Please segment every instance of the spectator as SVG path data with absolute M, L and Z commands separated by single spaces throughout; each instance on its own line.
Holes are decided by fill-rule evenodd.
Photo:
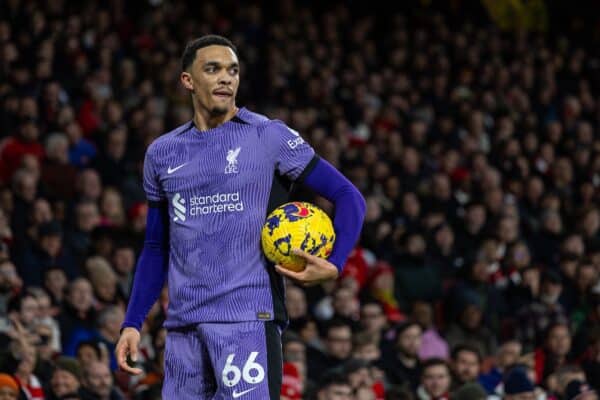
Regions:
M 597 400 L 598 398 L 597 392 L 593 389 L 587 384 L 579 380 L 573 380 L 567 385 L 565 398 L 569 399 L 592 400 Z
M 89 201 L 98 202 L 102 193 L 102 184 L 98 173 L 93 169 L 88 168 L 81 171 L 78 176 L 76 183 L 76 189 L 80 200 L 85 201 L 85 200 Z
M 84 340 L 78 342 L 76 349 L 76 358 L 81 365 L 88 365 L 93 362 L 98 361 L 108 363 L 108 352 L 105 347 L 101 346 L 99 342 L 95 340 Z
M 106 259 L 100 256 L 95 256 L 89 258 L 86 262 L 86 268 L 88 277 L 94 292 L 94 296 L 98 302 L 97 308 L 103 308 L 109 305 L 113 305 L 119 303 L 118 292 L 118 279 L 116 274 Z
M 8 334 L 13 340 L 3 361 L 2 369 L 13 374 L 14 378 L 18 383 L 21 390 L 28 399 L 40 400 L 44 398 L 44 392 L 41 381 L 34 371 L 36 360 L 36 349 L 34 344 L 38 339 L 33 331 L 31 327 L 27 328 L 21 323 L 19 319 L 14 318 L 12 321 L 12 328 Z M 20 320 L 24 320 L 22 315 Z
M 45 193 L 51 198 L 56 200 L 69 201 L 73 198 L 74 192 L 73 182 L 75 181 L 77 171 L 75 167 L 69 163 L 68 145 L 69 145 L 67 137 L 61 133 L 52 133 L 46 140 L 46 158 L 42 165 L 42 181 Z
M 306 344 L 306 345 L 319 351 L 323 352 L 325 348 L 318 331 L 317 324 L 315 320 L 310 318 L 300 318 L 290 323 L 290 330 L 293 332 L 297 332 L 300 337 Z
M 419 352 L 419 356 L 422 361 L 431 358 L 436 358 L 447 359 L 449 355 L 449 349 L 448 344 L 445 339 L 441 337 L 434 324 L 434 313 L 432 305 L 430 303 L 422 301 L 418 301 L 413 304 L 413 319 L 420 324 L 423 330 L 422 343 Z
M 95 362 L 84 367 L 83 372 L 81 396 L 82 400 L 118 400 L 125 399 L 123 395 L 114 385 L 113 377 L 107 365 L 100 362 Z
M 50 331 L 48 334 L 48 344 L 53 351 L 57 354 L 61 352 L 60 330 L 57 322 L 54 317 L 55 317 L 57 312 L 56 308 L 52 307 L 50 296 L 42 289 L 33 287 L 28 289 L 28 292 L 32 294 L 36 298 L 38 305 L 38 314 L 37 318 L 38 326 L 41 324 L 47 327 Z
M 350 357 L 352 350 L 352 331 L 348 323 L 342 320 L 331 320 L 326 327 L 325 340 L 325 354 L 313 348 L 308 348 L 308 363 L 311 367 L 308 372 L 309 379 L 316 381 L 324 372 L 346 360 Z
M 104 145 L 103 151 L 95 158 L 93 165 L 96 170 L 100 171 L 102 181 L 105 185 L 118 187 L 124 181 L 124 177 L 128 175 L 131 168 L 130 163 L 126 157 L 127 144 L 128 134 L 126 126 L 122 125 L 117 125 L 108 131 Z
M 307 309 L 306 296 L 303 290 L 293 285 L 289 285 L 286 289 L 286 308 L 290 319 L 292 324 L 294 320 L 307 316 Z
M 391 266 L 386 262 L 381 262 L 376 264 L 372 272 L 368 286 L 369 294 L 380 303 L 383 307 L 385 315 L 390 323 L 397 323 L 405 319 L 405 315 L 401 311 L 397 300 L 394 293 L 395 282 L 394 281 L 394 272 Z
M 284 362 L 283 367 L 282 386 L 280 394 L 280 400 L 294 400 L 302 398 L 302 386 L 299 380 L 298 372 L 293 364 L 285 363 Z
M 112 264 L 117 277 L 117 287 L 119 296 L 125 299 L 129 297 L 129 293 L 132 285 L 136 258 L 135 250 L 133 245 L 124 241 L 116 242 L 113 252 L 112 259 Z
M 44 288 L 49 294 L 51 298 L 52 304 L 59 307 L 63 304 L 63 302 L 68 281 L 65 273 L 63 269 L 57 266 L 47 268 L 44 275 Z
M 104 347 L 110 358 L 110 367 L 113 372 L 117 369 L 117 364 L 114 352 L 120 333 L 120 327 L 124 318 L 124 312 L 120 307 L 114 306 L 104 308 L 99 314 L 97 321 L 97 329 L 81 328 L 72 332 L 70 340 L 65 349 L 65 354 L 72 356 L 76 356 L 80 343 L 90 341 L 97 342 L 100 348 Z
M 581 365 L 585 372 L 586 377 L 588 382 L 592 384 L 596 390 L 599 390 L 600 384 L 600 363 L 599 359 L 600 351 L 600 335 L 597 330 L 596 330 L 594 335 L 590 339 L 590 343 L 588 348 L 581 362 Z
M 364 332 L 373 339 L 374 342 L 378 344 L 381 340 L 382 333 L 388 326 L 385 314 L 383 308 L 380 303 L 371 301 L 369 302 L 364 302 L 361 307 L 360 314 L 360 321 Z
M 125 210 L 121 195 L 117 190 L 111 187 L 106 187 L 102 193 L 100 201 L 101 221 L 105 226 L 118 227 L 123 227 L 125 223 Z
M 31 208 L 36 198 L 38 182 L 38 176 L 34 173 L 22 168 L 15 172 L 12 180 L 14 195 L 14 200 L 10 198 L 12 210 L 11 228 L 14 234 L 14 238 L 19 244 L 23 245 L 28 226 L 28 220 Z
M 352 356 L 353 358 L 370 362 L 375 362 L 380 360 L 381 356 L 381 352 L 378 341 L 367 332 L 363 332 L 356 333 L 353 339 Z
M 396 267 L 394 283 L 395 282 L 396 297 L 405 310 L 410 302 L 423 299 L 432 301 L 441 297 L 441 277 L 439 272 L 435 266 L 427 261 L 424 254 L 426 249 L 424 237 L 418 233 L 409 233 L 405 239 L 404 247 L 404 251 L 401 255 L 397 256 L 393 263 Z
M 43 147 L 38 141 L 40 132 L 35 117 L 29 116 L 23 116 L 20 121 L 17 134 L 8 141 L 4 146 L 0 155 L 2 162 L 2 182 L 6 183 L 12 179 L 13 175 L 20 165 L 25 155 L 33 155 L 40 163 L 44 155 L 44 151 Z M 21 110 L 25 108 L 22 103 Z M 33 99 L 29 98 L 28 101 Z
M 77 203 L 75 207 L 75 223 L 73 228 L 66 236 L 66 241 L 69 247 L 73 252 L 78 264 L 82 264 L 91 246 L 91 233 L 100 223 L 100 212 L 97 205 L 94 201 L 88 200 Z
M 470 343 L 477 348 L 478 353 L 485 357 L 492 355 L 496 349 L 496 341 L 494 336 L 490 330 L 483 324 L 483 314 L 479 300 L 474 294 L 467 292 L 463 292 L 463 308 L 459 315 L 459 320 L 451 324 L 446 334 L 446 339 L 450 347 L 454 348 L 464 343 Z
M 299 380 L 303 390 L 307 385 L 307 371 L 308 367 L 307 363 L 306 344 L 292 333 L 288 332 L 283 336 L 283 357 L 284 363 L 292 364 Z
M 74 359 L 66 357 L 61 357 L 56 361 L 54 370 L 50 379 L 50 399 L 60 399 L 67 398 L 68 396 L 77 397 L 80 389 L 81 375 L 82 370 L 80 364 Z
M 452 379 L 449 366 L 443 359 L 437 358 L 432 358 L 422 363 L 422 371 L 421 384 L 417 391 L 418 398 L 423 400 L 448 399 L 450 390 L 452 383 Z
M 96 313 L 93 307 L 93 300 L 92 288 L 88 280 L 84 278 L 77 278 L 69 284 L 67 291 L 66 301 L 63 307 L 63 311 L 59 314 L 58 319 L 61 332 L 63 350 L 66 349 L 71 342 L 73 334 L 77 329 L 83 329 L 92 330 L 95 323 Z
M 509 371 L 504 379 L 504 386 L 505 398 L 509 400 L 533 400 L 536 398 L 534 385 L 527 375 L 524 369 L 520 367 L 515 367 Z
M 521 356 L 522 350 L 522 346 L 520 342 L 516 340 L 509 340 L 500 345 L 496 355 L 496 362 L 492 369 L 486 373 L 480 374 L 478 381 L 484 388 L 488 394 L 494 394 L 499 392 L 499 387 L 502 382 L 502 379 L 508 367 L 516 364 Z
M 451 394 L 452 398 L 458 400 L 484 400 L 488 398 L 486 391 L 477 383 L 469 383 L 464 385 L 455 391 Z
M 327 324 L 325 332 L 325 352 L 323 353 L 313 348 L 308 348 L 308 365 L 317 367 L 308 369 L 308 378 L 316 382 L 319 377 L 318 371 L 326 371 L 338 365 L 349 358 L 352 353 L 352 331 L 348 323 L 342 320 L 332 320 Z
M 7 259 L 0 261 L 0 314 L 6 315 L 7 307 L 12 300 L 21 290 L 23 283 L 15 268 L 14 264 Z
M 536 261 L 550 268 L 555 268 L 559 259 L 559 253 L 557 249 L 559 249 L 560 239 L 563 232 L 563 224 L 559 211 L 550 209 L 542 212 L 540 216 L 541 222 L 541 228 L 537 234 L 533 238 L 533 245 Z
M 556 383 L 556 387 L 552 388 L 549 384 L 548 390 L 553 390 L 556 395 L 560 396 L 560 398 L 565 398 L 566 394 L 565 392 L 568 384 L 573 380 L 577 380 L 585 382 L 586 378 L 585 372 L 579 366 L 573 365 L 565 365 L 558 368 L 554 374 Z M 551 382 L 551 379 L 548 379 L 548 382 Z
M 470 305 L 474 306 L 469 311 L 479 308 L 482 318 L 482 325 L 493 331 L 499 329 L 500 321 L 506 314 L 506 301 L 501 294 L 501 290 L 490 283 L 490 270 L 485 260 L 476 260 L 474 263 L 466 268 L 467 278 L 463 281 L 456 284 L 453 288 L 448 291 L 447 299 L 444 303 L 446 311 L 449 319 L 457 321 L 462 318 L 465 322 L 464 318 L 471 317 L 469 322 L 473 323 L 472 329 L 478 329 L 479 325 L 475 317 L 477 313 L 464 314 L 465 306 Z M 489 337 L 485 339 L 490 343 L 494 339 Z M 493 349 L 484 350 L 493 352 Z
M 463 265 L 464 261 L 463 255 L 456 252 L 455 245 L 455 235 L 450 225 L 443 223 L 435 227 L 431 235 L 433 240 L 433 244 L 431 244 L 428 253 L 429 262 L 437 266 L 445 281 L 455 276 L 459 268 Z
M 69 141 L 69 160 L 70 164 L 78 168 L 83 168 L 89 165 L 95 157 L 97 152 L 93 143 L 83 137 L 82 130 L 78 123 L 72 120 L 64 123 L 64 129 Z M 72 113 L 72 109 L 66 107 L 61 110 L 62 112 L 67 110 Z M 69 118 L 73 118 L 71 115 Z
M 9 375 L 4 373 L 0 373 L 0 394 L 3 400 L 18 400 L 20 392 L 18 384 L 13 377 Z
M 539 342 L 539 339 L 551 323 L 556 322 L 563 322 L 567 320 L 562 305 L 558 302 L 562 290 L 562 286 L 560 278 L 557 273 L 550 271 L 546 271 L 543 275 L 541 281 L 541 286 L 539 299 L 527 305 L 517 312 L 517 319 L 518 323 L 517 332 L 519 338 L 526 348 L 531 348 L 533 344 Z
M 475 346 L 471 346 L 467 344 L 460 344 L 452 350 L 452 365 L 455 378 L 455 383 L 457 387 L 459 387 L 466 383 L 475 382 L 478 380 L 481 370 L 481 365 L 482 361 L 481 356 L 478 350 Z
M 358 321 L 360 313 L 360 304 L 351 288 L 340 286 L 333 293 L 332 300 L 332 304 L 334 312 L 334 318 L 342 319 L 348 322 L 351 326 L 353 331 L 357 330 L 359 325 Z
M 408 321 L 400 324 L 394 329 L 395 337 L 393 350 L 384 352 L 383 366 L 388 380 L 395 383 L 400 384 L 407 382 L 415 391 L 420 382 L 422 369 L 418 354 L 422 341 L 422 329 L 417 323 Z
M 541 273 L 539 267 L 533 265 L 525 267 L 512 276 L 505 292 L 508 298 L 508 304 L 511 310 L 518 310 L 526 308 L 528 306 L 534 301 L 539 298 L 541 282 Z
M 577 328 L 584 318 L 586 314 L 592 307 L 592 301 L 591 296 L 593 287 L 598 281 L 598 272 L 590 257 L 583 257 L 578 264 L 575 276 L 574 287 L 575 291 L 570 293 L 575 297 L 569 298 L 563 298 L 563 301 L 571 306 L 570 309 L 573 314 L 572 318 L 575 328 Z
M 26 331 L 33 333 L 39 312 L 39 305 L 35 296 L 31 293 L 25 292 L 14 298 L 12 302 L 8 306 L 8 312 L 14 316 Z
M 20 274 L 26 278 L 24 282 L 26 286 L 42 286 L 44 273 L 49 267 L 57 265 L 61 267 L 69 279 L 73 279 L 80 274 L 70 253 L 63 243 L 63 233 L 61 225 L 56 221 L 51 221 L 41 225 L 39 229 L 39 239 L 33 244 L 33 248 L 26 249 L 20 260 L 21 269 Z
M 318 387 L 316 393 L 316 400 L 327 400 L 331 399 L 344 400 L 348 400 L 352 399 L 352 388 L 347 379 L 340 374 L 330 373 L 322 378 L 321 382 Z
M 544 346 L 536 349 L 535 356 L 535 363 L 536 383 L 541 383 L 545 379 L 559 367 L 567 363 L 567 357 L 571 349 L 571 338 L 569 328 L 564 322 L 556 322 L 549 326 L 546 332 L 546 337 Z
M 486 227 L 487 215 L 485 206 L 481 203 L 473 201 L 466 206 L 465 209 L 464 224 L 460 224 L 461 228 L 458 233 L 458 238 L 457 242 L 459 247 L 456 252 L 463 255 L 469 262 L 475 258 L 475 250 L 480 247 L 484 231 Z
M 350 359 L 343 366 L 343 373 L 347 376 L 354 393 L 359 397 L 363 399 L 382 399 L 384 395 L 384 386 L 382 381 L 378 380 L 372 375 L 370 365 L 368 362 L 362 360 Z

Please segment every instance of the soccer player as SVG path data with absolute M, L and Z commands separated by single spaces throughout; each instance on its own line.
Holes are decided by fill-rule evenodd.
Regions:
M 236 106 L 235 100 L 240 78 L 240 67 L 235 46 L 226 38 L 209 34 L 187 44 L 182 59 L 181 82 L 191 94 L 194 110 L 193 120 L 158 138 L 147 149 L 144 165 L 144 186 L 149 206 L 145 243 L 138 262 L 131 296 L 116 353 L 119 366 L 128 373 L 139 374 L 141 370 L 128 365 L 127 356 L 136 361 L 142 323 L 167 280 L 169 293 L 163 393 L 165 399 L 278 399 L 282 376 L 281 333 L 287 322 L 284 301 L 282 274 L 306 286 L 337 278 L 359 235 L 365 212 L 365 201 L 356 188 L 330 164 L 319 158 L 298 133 L 280 122 Z M 300 183 L 331 201 L 335 207 L 334 225 L 336 241 L 328 261 L 301 251 L 295 253 L 306 259 L 306 269 L 300 272 L 293 272 L 268 263 L 261 252 L 260 235 L 267 214 L 285 201 L 290 183 Z

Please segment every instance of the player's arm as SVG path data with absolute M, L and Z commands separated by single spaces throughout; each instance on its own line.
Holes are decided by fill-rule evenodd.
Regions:
M 117 361 L 121 369 L 132 374 L 141 374 L 141 369 L 128 366 L 127 361 L 127 356 L 136 361 L 140 337 L 140 329 L 150 309 L 158 298 L 166 280 L 168 265 L 169 234 L 168 229 L 169 219 L 166 198 L 162 192 L 152 156 L 152 144 L 146 153 L 144 164 L 144 188 L 149 204 L 144 245 L 137 264 L 132 290 L 120 338 L 117 344 L 115 353 Z
M 116 357 L 120 368 L 130 373 L 137 374 L 142 371 L 137 368 L 129 367 L 126 360 L 128 355 L 131 357 L 132 361 L 136 361 L 141 327 L 150 309 L 157 300 L 166 280 L 168 265 L 168 212 L 165 204 L 151 204 L 148 211 L 146 233 L 144 245 L 137 264 L 132 290 L 125 318 L 122 327 L 122 333 L 116 348 Z
M 276 266 L 279 272 L 306 285 L 316 284 L 329 279 L 335 279 L 341 271 L 360 233 L 366 209 L 365 201 L 358 189 L 330 164 L 316 156 L 311 146 L 303 140 L 300 134 L 279 121 L 274 121 L 269 124 L 268 135 L 269 142 L 275 154 L 275 164 L 278 172 L 293 181 L 302 183 L 306 186 L 333 203 L 335 207 L 334 228 L 336 235 L 336 239 L 332 253 L 328 261 L 295 249 L 295 254 L 302 256 L 307 260 L 306 268 L 300 272 L 295 272 Z
M 333 203 L 335 210 L 334 221 L 333 221 L 336 238 L 332 252 L 328 260 L 314 256 L 297 249 L 295 253 L 305 258 L 307 262 L 306 268 L 301 272 L 294 272 L 278 267 L 278 271 L 304 284 L 309 285 L 336 278 L 341 272 L 351 251 L 358 240 L 364 219 L 366 208 L 366 203 L 364 198 L 356 187 L 327 161 L 315 156 L 298 180 L 316 193 Z
M 148 211 L 146 232 L 144 245 L 137 264 L 132 290 L 124 322 L 121 328 L 134 328 L 139 331 L 150 309 L 158 299 L 166 280 L 168 265 L 168 212 L 165 203 L 160 205 L 150 206 Z
M 332 252 L 327 261 L 335 265 L 340 274 L 359 237 L 366 212 L 366 201 L 358 189 L 342 174 L 332 165 L 315 155 L 314 168 L 306 173 L 306 176 L 302 179 L 302 183 L 319 195 L 331 202 L 334 206 L 334 229 L 336 236 Z

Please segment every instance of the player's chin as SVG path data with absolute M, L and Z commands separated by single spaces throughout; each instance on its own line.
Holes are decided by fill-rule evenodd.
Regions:
M 227 113 L 231 108 L 232 107 L 222 106 L 218 105 L 220 106 L 213 106 L 211 109 L 211 115 L 216 116 L 227 114 Z

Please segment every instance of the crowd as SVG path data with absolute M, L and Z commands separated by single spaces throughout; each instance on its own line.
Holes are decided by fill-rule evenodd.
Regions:
M 242 63 L 239 104 L 287 122 L 354 183 L 366 197 L 368 209 L 362 236 L 338 281 L 307 289 L 288 284 L 287 301 L 290 323 L 284 334 L 283 399 L 480 399 L 488 397 L 513 399 L 592 399 L 600 386 L 600 63 L 597 48 L 562 35 L 502 33 L 484 20 L 450 22 L 442 12 L 419 8 L 412 14 L 358 12 L 342 2 L 316 11 L 303 2 L 281 1 L 272 9 L 230 0 L 219 7 L 211 2 L 11 0 L 0 3 L 0 381 L 0 399 L 160 399 L 165 330 L 161 327 L 168 298 L 165 292 L 150 313 L 142 334 L 143 376 L 132 378 L 117 370 L 113 354 L 145 228 L 146 204 L 140 181 L 144 150 L 157 136 L 191 119 L 189 97 L 179 83 L 179 57 L 187 40 L 208 33 L 221 33 L 236 42 Z M 332 211 L 328 203 L 299 189 L 294 195 Z

